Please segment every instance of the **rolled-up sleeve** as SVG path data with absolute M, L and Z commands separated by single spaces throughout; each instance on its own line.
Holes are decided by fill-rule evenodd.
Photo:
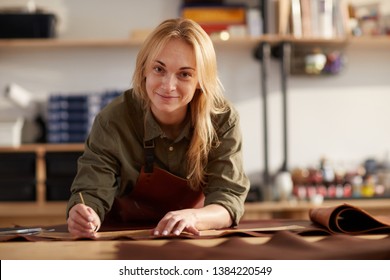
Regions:
M 242 138 L 239 121 L 239 116 L 233 107 L 230 111 L 221 116 L 218 121 L 219 125 L 217 131 L 220 143 L 217 147 L 212 150 L 209 156 L 207 168 L 207 183 L 204 188 L 205 200 L 205 205 L 214 204 L 219 204 L 226 208 L 233 220 L 233 226 L 237 225 L 244 213 L 244 205 L 249 189 L 249 181 L 244 171 L 242 155 Z

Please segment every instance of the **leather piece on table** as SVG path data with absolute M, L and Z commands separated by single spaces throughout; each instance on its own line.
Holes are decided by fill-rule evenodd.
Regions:
M 110 228 L 99 231 L 97 238 L 77 238 L 72 236 L 68 233 L 66 225 L 59 225 L 51 227 L 43 227 L 47 229 L 53 229 L 56 231 L 44 231 L 37 234 L 22 234 L 0 235 L 0 242 L 11 241 L 65 241 L 88 240 L 140 240 L 163 239 L 205 239 L 227 237 L 255 237 L 270 236 L 284 228 L 288 228 L 290 232 L 300 235 L 308 236 L 329 235 L 324 229 L 313 226 L 311 222 L 307 220 L 298 220 L 277 219 L 273 220 L 262 220 L 244 221 L 236 228 L 232 228 L 217 230 L 210 233 L 206 232 L 204 236 L 196 236 L 189 234 L 183 234 L 179 236 L 172 235 L 166 236 L 154 236 L 150 234 L 153 227 L 146 228 L 132 227 L 125 230 L 122 228 L 117 229 Z
M 354 235 L 358 235 L 372 233 L 390 233 L 390 216 L 374 216 L 365 210 L 350 204 L 343 204 L 332 207 L 323 207 L 311 209 L 309 211 L 309 217 L 312 222 L 325 228 L 332 233 L 344 233 Z
M 210 247 L 200 246 L 189 243 L 181 242 L 178 240 L 172 240 L 161 246 L 147 245 L 143 245 L 129 242 L 121 243 L 117 246 L 117 259 L 156 260 L 225 260 L 229 259 L 234 260 L 247 260 L 252 259 L 275 260 L 369 260 L 390 259 L 390 236 L 379 239 L 367 239 L 354 236 L 342 235 L 327 236 L 318 241 L 312 242 L 306 240 L 302 237 L 287 231 L 282 231 L 274 234 L 269 241 L 264 244 L 252 244 L 247 242 L 243 239 L 232 237 L 223 242 L 218 245 Z

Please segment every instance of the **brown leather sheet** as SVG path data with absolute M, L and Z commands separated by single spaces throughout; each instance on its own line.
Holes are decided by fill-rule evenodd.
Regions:
M 163 239 L 203 239 L 227 237 L 253 237 L 270 236 L 279 231 L 288 231 L 300 235 L 329 235 L 328 231 L 314 225 L 309 220 L 301 220 L 280 219 L 276 220 L 262 220 L 244 221 L 236 228 L 229 228 L 218 230 L 203 231 L 200 236 L 195 236 L 191 234 L 184 233 L 179 236 L 172 235 L 166 236 L 155 236 L 151 235 L 152 227 L 146 228 L 132 227 L 125 230 L 121 228 L 116 229 L 111 227 L 98 232 L 97 237 L 90 240 L 140 240 Z M 40 232 L 33 234 L 0 234 L 0 241 L 66 241 L 85 240 L 88 238 L 77 238 L 70 235 L 66 225 L 57 225 L 59 226 L 46 227 Z
M 343 204 L 332 207 L 326 207 L 311 209 L 309 212 L 310 219 L 316 224 L 323 227 L 331 233 L 343 233 L 352 235 L 356 235 L 376 233 L 390 233 L 390 216 L 374 216 L 363 209 L 349 204 Z
M 354 236 L 342 235 L 327 236 L 320 240 L 315 242 L 308 241 L 303 237 L 288 231 L 281 231 L 274 234 L 269 241 L 264 244 L 252 244 L 241 238 L 233 237 L 227 239 L 218 245 L 210 247 L 200 246 L 175 240 L 171 240 L 162 246 L 144 245 L 130 242 L 122 243 L 118 245 L 117 259 L 158 260 L 248 260 L 252 259 L 263 260 L 369 260 L 390 259 L 390 236 L 378 239 L 367 239 Z

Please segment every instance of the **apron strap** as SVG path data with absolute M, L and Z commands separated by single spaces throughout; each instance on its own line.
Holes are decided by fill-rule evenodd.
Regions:
M 154 150 L 155 145 L 154 144 L 154 140 L 150 140 L 148 141 L 144 141 L 145 162 L 144 171 L 146 173 L 153 173 L 153 168 L 155 159 Z

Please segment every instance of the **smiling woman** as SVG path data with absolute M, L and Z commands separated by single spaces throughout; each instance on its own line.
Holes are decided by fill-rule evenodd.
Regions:
M 237 226 L 244 212 L 244 204 L 249 188 L 249 181 L 243 170 L 242 157 L 242 140 L 238 115 L 235 109 L 225 98 L 217 73 L 216 55 L 210 38 L 196 22 L 184 19 L 171 19 L 161 23 L 146 39 L 138 55 L 133 81 L 133 87 L 104 108 L 96 118 L 85 146 L 85 151 L 79 162 L 78 173 L 71 188 L 72 195 L 68 203 L 68 230 L 76 236 L 95 236 L 95 229 L 116 226 L 152 225 L 154 235 L 180 234 L 183 230 L 198 235 L 200 230 Z M 79 192 L 83 192 L 84 204 L 80 199 Z

